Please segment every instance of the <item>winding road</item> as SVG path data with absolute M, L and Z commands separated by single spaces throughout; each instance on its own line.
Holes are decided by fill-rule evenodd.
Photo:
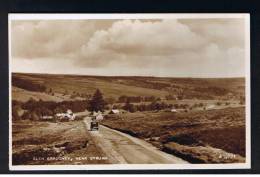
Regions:
M 90 125 L 91 117 L 85 117 L 84 122 L 88 131 L 89 131 L 96 145 L 100 147 L 107 156 L 109 160 L 112 164 L 172 164 L 189 163 L 179 158 L 161 151 L 155 147 L 143 140 L 133 137 L 129 135 L 109 128 L 102 125 L 100 125 L 98 131 L 90 131 Z

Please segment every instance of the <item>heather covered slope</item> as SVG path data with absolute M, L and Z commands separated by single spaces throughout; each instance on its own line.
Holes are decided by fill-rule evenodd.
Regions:
M 50 165 L 67 164 L 71 165 L 82 164 L 96 164 L 101 163 L 105 164 L 110 163 L 108 159 L 97 160 L 90 159 L 90 157 L 106 157 L 102 150 L 94 144 L 93 140 L 82 121 L 66 122 L 41 122 L 29 121 L 23 120 L 25 121 L 19 121 L 13 122 L 12 127 L 13 134 L 12 141 L 12 161 L 13 165 Z M 67 160 L 58 160 L 66 157 Z M 78 159 L 86 157 L 89 157 L 85 159 Z
M 124 77 L 106 76 L 90 76 L 68 75 L 37 74 L 29 74 L 13 73 L 12 76 L 13 83 L 11 84 L 14 86 L 28 91 L 28 86 L 21 88 L 21 85 L 15 83 L 14 80 L 21 80 L 26 81 L 26 83 L 33 86 L 34 90 L 30 89 L 29 91 L 40 92 L 51 92 L 56 94 L 69 95 L 77 94 L 77 96 L 88 96 L 94 93 L 97 88 L 101 90 L 105 97 L 110 98 L 117 98 L 123 95 L 132 96 L 151 96 L 163 98 L 168 95 L 179 96 L 185 99 L 227 99 L 231 96 L 237 99 L 244 96 L 245 81 L 244 78 L 223 78 L 219 79 L 197 78 L 171 78 L 149 77 L 136 77 L 130 76 Z M 16 100 L 16 97 L 12 98 Z
M 244 107 L 239 107 L 235 108 L 231 108 L 203 111 L 195 111 L 179 113 L 161 112 L 152 112 L 132 113 L 120 115 L 109 115 L 102 123 L 107 126 L 130 134 L 137 137 L 143 138 L 157 146 L 159 148 L 170 151 L 169 148 L 172 147 L 178 147 L 180 151 L 180 146 L 175 145 L 170 143 L 176 143 L 185 147 L 206 147 L 215 148 L 220 149 L 238 156 L 245 157 L 245 111 Z M 186 154 L 188 150 L 192 155 L 191 150 L 194 154 L 195 150 L 186 148 Z M 172 153 L 174 151 L 176 155 L 176 151 L 171 150 Z

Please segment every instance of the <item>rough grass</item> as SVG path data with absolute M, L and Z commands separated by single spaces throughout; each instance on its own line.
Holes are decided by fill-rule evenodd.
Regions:
M 207 78 L 203 79 L 189 78 L 171 78 L 149 77 L 119 77 L 89 76 L 65 75 L 37 74 L 29 74 L 13 73 L 12 75 L 18 78 L 29 80 L 35 82 L 40 83 L 46 87 L 47 89 L 51 88 L 53 92 L 58 93 L 63 93 L 67 92 L 70 94 L 73 92 L 84 94 L 93 94 L 98 87 L 106 97 L 112 97 L 117 98 L 122 95 L 133 96 L 150 96 L 161 97 L 163 98 L 170 93 L 171 94 L 176 94 L 176 92 L 180 92 L 185 91 L 185 95 L 197 95 L 200 99 L 217 96 L 213 94 L 216 89 L 222 89 L 226 90 L 226 93 L 230 92 L 238 94 L 243 94 L 245 85 L 244 78 L 209 79 Z M 196 89 L 201 88 L 201 90 L 203 85 L 204 92 L 196 91 Z M 212 90 L 207 88 L 217 88 Z
M 16 100 L 18 101 L 25 102 L 32 98 L 35 100 L 39 100 L 40 99 L 44 101 L 49 101 L 60 102 L 67 99 L 67 98 L 60 96 L 53 96 L 46 93 L 41 92 L 37 92 L 31 91 L 26 90 L 12 86 L 12 100 Z
M 191 133 L 177 135 L 175 136 L 170 134 L 162 136 L 160 140 L 165 143 L 170 142 L 174 142 L 185 145 L 208 145 L 216 148 L 220 148 L 228 152 L 231 152 L 235 154 L 239 154 L 244 157 L 245 157 L 245 128 L 243 127 L 230 127 L 226 128 L 222 128 L 206 130 L 199 131 L 195 131 Z
M 207 163 L 205 164 L 214 163 L 243 163 L 245 162 L 245 158 L 241 157 L 240 155 L 229 153 L 220 149 L 210 147 L 200 146 L 188 146 L 182 145 L 172 142 L 165 144 L 163 150 L 170 153 L 180 157 L 190 162 L 197 163 Z
M 13 165 L 26 165 L 31 164 L 35 165 L 52 164 L 98 164 L 100 163 L 105 164 L 110 162 L 107 160 L 102 160 L 102 161 L 86 159 L 80 160 L 76 159 L 79 157 L 89 157 L 94 156 L 101 157 L 105 156 L 100 148 L 95 145 L 91 137 L 86 130 L 84 125 L 82 121 L 64 122 L 53 123 L 49 122 L 32 122 L 27 120 L 25 121 L 17 121 L 13 122 L 12 128 L 14 133 L 12 135 L 12 145 L 13 149 L 12 154 L 12 161 Z M 72 161 L 64 160 L 59 160 L 59 158 L 66 158 L 72 158 Z M 55 158 L 57 159 L 46 160 L 49 158 Z
M 187 146 L 209 146 L 222 149 L 228 152 L 245 156 L 245 111 L 243 107 L 238 108 L 230 108 L 206 111 L 197 111 L 185 113 L 177 113 L 177 114 L 162 112 L 154 112 L 132 113 L 117 115 L 109 115 L 103 122 L 103 124 L 110 127 L 137 137 L 143 138 L 149 140 L 158 147 L 161 148 L 165 144 L 172 142 Z M 154 137 L 159 137 L 157 141 Z
M 57 75 L 49 75 L 27 74 L 19 74 L 15 73 L 14 75 L 21 78 L 40 82 L 44 84 L 47 88 L 52 88 L 52 91 L 56 93 L 63 93 L 67 92 L 70 94 L 73 92 L 88 94 L 93 94 L 98 87 L 101 90 L 105 97 L 112 97 L 117 98 L 122 95 L 133 96 L 150 96 L 163 97 L 169 93 L 163 90 L 159 90 L 147 88 L 140 87 L 132 85 L 132 86 L 121 84 L 112 79 L 112 83 L 110 78 L 91 77 L 85 76 L 86 77 L 80 76 L 73 76 L 65 75 L 67 76 Z

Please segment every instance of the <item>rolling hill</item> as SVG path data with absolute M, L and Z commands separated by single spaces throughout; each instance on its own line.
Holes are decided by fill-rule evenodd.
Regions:
M 15 100 L 25 101 L 31 97 L 38 97 L 44 100 L 60 101 L 70 99 L 71 96 L 77 97 L 84 97 L 92 95 L 97 88 L 99 88 L 106 98 L 117 98 L 123 95 L 130 96 L 151 96 L 163 98 L 168 95 L 182 95 L 188 99 L 198 98 L 199 99 L 213 99 L 221 97 L 226 97 L 226 95 L 230 94 L 237 98 L 244 96 L 245 82 L 245 78 L 173 78 L 151 77 L 120 76 L 92 76 L 70 75 L 38 74 L 12 73 L 12 80 L 17 79 L 28 82 L 35 86 L 39 85 L 47 89 L 43 92 L 28 90 L 28 88 L 21 88 L 21 85 L 15 85 L 16 83 L 12 83 L 13 88 L 12 91 L 12 99 Z

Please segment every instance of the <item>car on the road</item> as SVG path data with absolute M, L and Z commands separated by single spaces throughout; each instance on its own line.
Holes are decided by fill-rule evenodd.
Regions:
M 98 130 L 99 128 L 99 123 L 97 121 L 93 120 L 92 120 L 90 124 L 90 130 L 93 131 L 94 130 Z

